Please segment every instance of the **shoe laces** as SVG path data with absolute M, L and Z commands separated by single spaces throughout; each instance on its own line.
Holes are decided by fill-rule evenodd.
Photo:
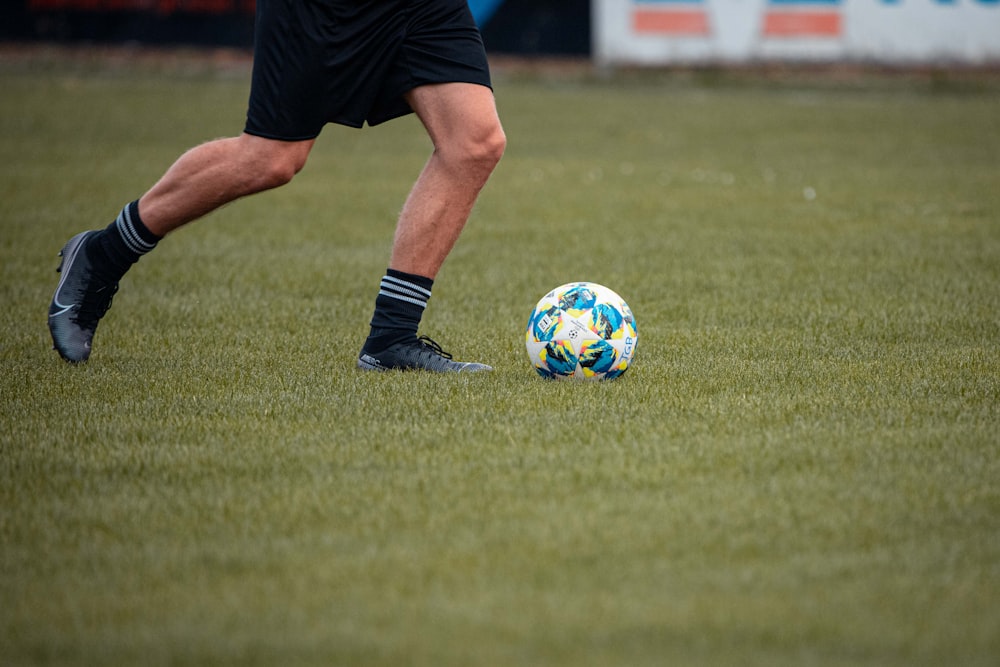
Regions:
M 453 355 L 444 351 L 438 343 L 431 338 L 425 335 L 421 335 L 416 340 L 425 347 L 430 349 L 433 353 L 451 361 L 453 359 Z
M 92 278 L 80 301 L 80 306 L 75 317 L 77 324 L 84 326 L 94 326 L 106 313 L 111 307 L 113 298 L 118 290 L 118 283 L 104 284 L 97 287 L 93 286 L 96 281 Z

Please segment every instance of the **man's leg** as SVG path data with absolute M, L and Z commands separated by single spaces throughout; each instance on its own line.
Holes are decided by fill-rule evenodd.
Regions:
M 181 156 L 164 175 L 139 201 L 139 210 L 143 221 L 150 231 L 161 237 L 171 231 L 241 197 L 277 187 L 287 183 L 302 169 L 315 140 L 292 142 L 273 140 L 243 133 L 237 137 L 217 140 L 195 147 Z
M 418 87 L 408 94 L 407 100 L 424 125 L 432 141 L 434 150 L 406 200 L 397 225 L 388 271 L 383 279 L 371 325 L 372 329 L 357 365 L 365 370 L 383 370 L 389 368 L 421 368 L 445 372 L 487 370 L 487 365 L 454 362 L 435 345 L 425 345 L 416 334 L 434 279 L 465 225 L 477 198 L 503 153 L 507 142 L 497 114 L 492 91 L 487 87 L 474 84 L 448 83 Z
M 406 98 L 428 131 L 434 150 L 405 202 L 396 230 L 390 264 L 391 268 L 433 279 L 462 231 L 478 196 L 503 154 L 506 140 L 496 109 L 492 90 L 473 84 L 452 83 L 418 87 Z
M 182 155 L 156 184 L 139 200 L 126 206 L 115 221 L 104 230 L 84 232 L 73 237 L 62 250 L 61 277 L 49 308 L 49 326 L 55 348 L 66 361 L 79 362 L 89 358 L 93 336 L 99 321 L 109 308 L 121 277 L 142 255 L 150 251 L 165 234 L 238 198 L 287 183 L 304 165 L 313 141 L 281 142 L 244 134 L 238 137 L 213 141 L 194 148 Z

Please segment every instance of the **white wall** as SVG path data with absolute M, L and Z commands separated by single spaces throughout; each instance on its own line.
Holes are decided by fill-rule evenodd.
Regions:
M 695 62 L 747 62 L 780 60 L 877 62 L 895 64 L 1000 63 L 1000 0 L 593 0 L 594 57 L 602 64 L 661 64 Z

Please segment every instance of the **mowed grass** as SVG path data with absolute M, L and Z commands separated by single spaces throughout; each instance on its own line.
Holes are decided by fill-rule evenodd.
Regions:
M 997 665 L 1000 645 L 1000 85 L 989 78 L 969 86 L 881 76 L 848 81 L 656 74 L 601 78 L 497 72 L 496 89 L 510 147 L 438 281 L 422 328 L 458 357 L 492 363 L 491 375 L 363 374 L 354 370 L 400 205 L 430 149 L 414 118 L 363 131 L 329 127 L 303 173 L 288 187 L 234 204 L 168 238 L 125 278 L 86 366 L 68 366 L 51 349 L 44 314 L 56 281 L 56 253 L 72 233 L 105 225 L 190 145 L 241 130 L 247 89 L 247 69 L 42 58 L 0 66 L 0 663 L 7 665 Z M 622 293 L 637 315 L 640 338 L 635 366 L 619 381 L 600 385 L 547 382 L 534 375 L 523 348 L 523 328 L 531 307 L 548 289 L 571 280 L 599 281 Z

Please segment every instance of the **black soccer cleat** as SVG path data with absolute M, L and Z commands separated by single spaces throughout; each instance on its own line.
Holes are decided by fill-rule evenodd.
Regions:
M 425 336 L 394 344 L 379 353 L 374 354 L 362 351 L 357 363 L 358 369 L 371 371 L 404 370 L 424 370 L 441 373 L 450 373 L 492 371 L 492 367 L 484 364 L 472 362 L 457 362 L 452 360 L 452 355 L 446 352 L 433 340 Z
M 95 278 L 93 268 L 84 248 L 86 241 L 96 231 L 89 231 L 78 234 L 69 240 L 59 254 L 62 259 L 57 270 L 61 275 L 49 308 L 48 323 L 54 346 L 63 359 L 73 363 L 86 361 L 90 357 L 92 341 L 98 323 L 110 307 L 114 295 L 118 289 L 118 283 L 107 283 Z

